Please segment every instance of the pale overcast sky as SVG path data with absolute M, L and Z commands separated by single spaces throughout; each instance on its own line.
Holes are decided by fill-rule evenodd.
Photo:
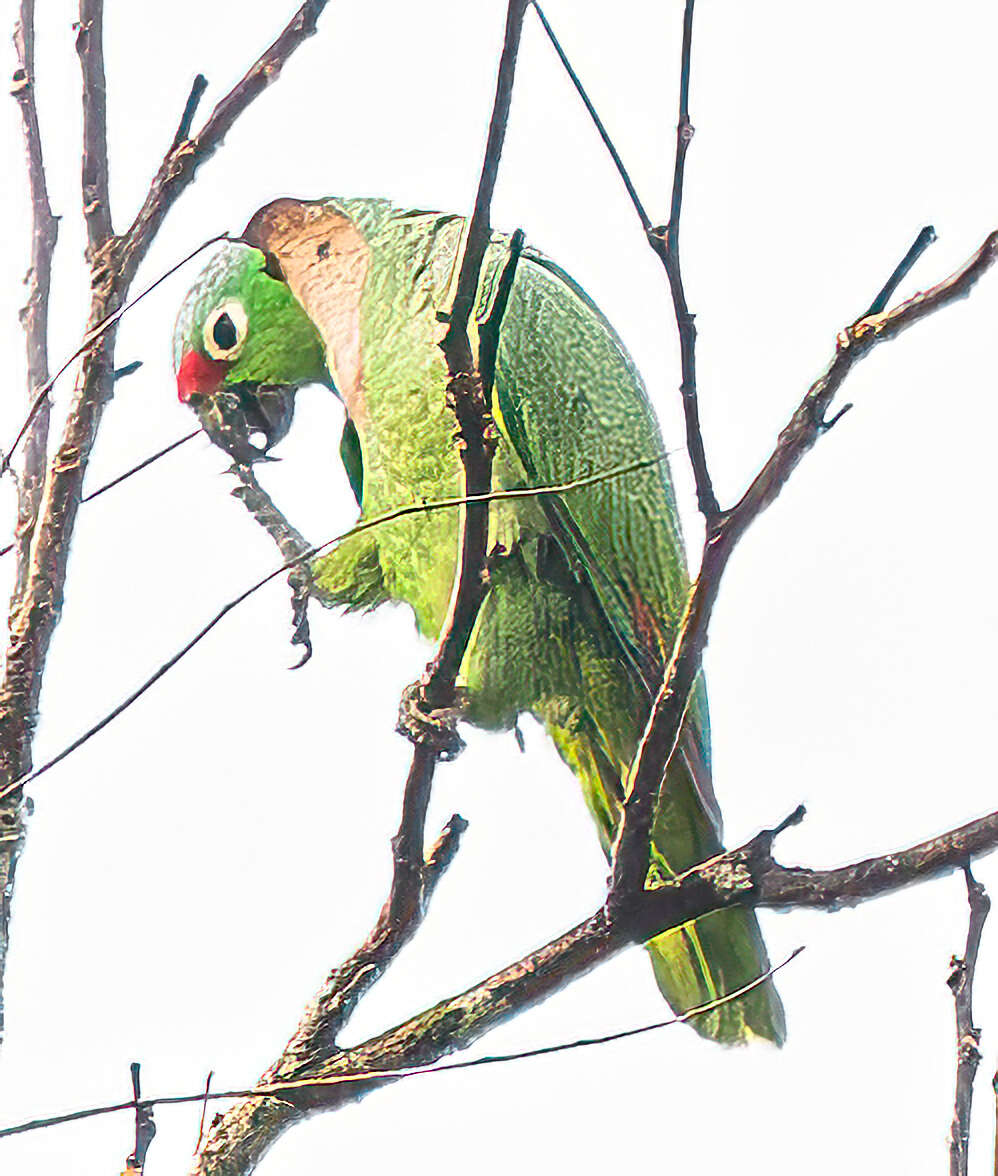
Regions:
M 409 746 L 392 732 L 399 693 L 428 657 L 404 609 L 351 618 L 313 610 L 314 660 L 292 674 L 287 590 L 278 582 L 243 606 L 135 708 L 31 790 L 37 808 L 18 878 L 0 1083 L 1 1122 L 129 1097 L 128 1062 L 140 1059 L 148 1094 L 250 1084 L 281 1047 L 324 973 L 361 940 L 382 905 Z M 707 652 L 717 790 L 733 844 L 806 802 L 808 820 L 778 843 L 782 859 L 821 867 L 900 847 L 992 810 L 998 645 L 994 527 L 998 273 L 972 296 L 868 359 L 845 388 L 856 409 L 819 445 L 731 563 Z M 922 224 L 934 223 L 940 236 L 903 289 L 909 293 L 950 272 L 998 223 L 996 8 L 973 1 L 704 2 L 698 7 L 683 248 L 690 304 L 698 315 L 702 418 L 716 485 L 729 501 L 759 466 L 804 390 L 829 360 L 837 332 L 867 306 Z M 683 1027 L 565 1056 L 404 1083 L 289 1132 L 258 1169 L 264 1175 L 356 1169 L 427 1174 L 600 1170 L 942 1173 L 953 1087 L 952 1002 L 944 981 L 967 930 L 962 880 L 954 876 L 842 914 L 762 914 L 773 958 L 809 948 L 780 978 L 790 1029 L 785 1049 L 721 1050 Z M 478 174 L 506 5 L 499 0 L 335 0 L 278 85 L 249 111 L 169 219 L 139 280 L 149 280 L 212 233 L 234 229 L 274 195 L 379 195 L 426 208 L 469 210 Z M 36 753 L 46 759 L 122 698 L 231 597 L 278 561 L 269 542 L 230 497 L 223 455 L 198 441 L 80 512 L 63 621 L 52 650 Z M 471 828 L 420 935 L 354 1018 L 347 1040 L 360 1040 L 480 978 L 572 925 L 599 903 L 606 869 L 575 784 L 537 725 L 525 722 L 526 756 L 509 737 L 467 731 L 467 754 L 439 772 L 430 827 L 459 809 Z M 664 277 L 574 93 L 529 13 L 493 223 L 517 228 L 574 274 L 613 320 L 644 373 L 671 450 L 691 546 L 700 536 L 682 447 L 678 352 Z M 169 5 L 108 3 L 106 36 L 114 217 L 124 227 L 172 134 L 194 73 L 210 78 L 206 110 L 283 23 L 294 4 L 177 0 Z M 548 0 L 547 11 L 602 112 L 653 218 L 667 217 L 682 3 L 678 0 Z M 79 211 L 79 86 L 68 2 L 40 5 L 38 80 L 53 207 L 63 217 L 53 311 L 53 359 L 77 345 L 86 290 Z M 88 479 L 94 487 L 194 425 L 172 384 L 169 337 L 191 268 L 125 318 L 118 361 L 143 360 L 109 408 Z M 661 1019 L 664 1010 L 642 952 L 635 948 L 486 1039 L 483 1053 L 567 1040 Z M 264 478 L 281 507 L 315 541 L 336 534 L 355 513 L 336 455 L 342 412 L 328 392 L 303 393 L 295 429 Z M 22 347 L 15 316 L 28 249 L 19 124 L 13 101 L 0 105 L 6 274 L 0 316 L 7 375 L 1 435 L 12 436 L 21 413 Z M 4 1172 L 83 1176 L 119 1172 L 131 1144 L 129 1115 L 0 1141 Z M 998 917 L 982 947 L 977 1006 L 984 1033 L 973 1171 L 991 1172 L 991 1076 L 998 1061 Z M 148 1176 L 184 1172 L 197 1134 L 197 1109 L 161 1109 Z M 978 874 L 998 897 L 998 863 L 984 861 Z M 9 483 L 0 508 L 14 519 Z

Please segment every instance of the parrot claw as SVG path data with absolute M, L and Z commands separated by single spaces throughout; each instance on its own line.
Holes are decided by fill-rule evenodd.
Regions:
M 428 747 L 440 760 L 447 761 L 455 759 L 465 747 L 465 743 L 457 732 L 457 724 L 463 713 L 463 698 L 458 691 L 457 706 L 441 708 L 430 708 L 425 697 L 425 682 L 419 681 L 407 687 L 402 696 L 396 730 L 416 745 Z
M 289 576 L 289 582 L 292 592 L 292 621 L 293 631 L 291 639 L 292 646 L 299 645 L 303 647 L 303 653 L 299 660 L 289 668 L 293 670 L 301 669 L 311 658 L 313 653 L 307 609 L 310 597 L 311 578 L 306 568 L 299 567 L 292 570 Z

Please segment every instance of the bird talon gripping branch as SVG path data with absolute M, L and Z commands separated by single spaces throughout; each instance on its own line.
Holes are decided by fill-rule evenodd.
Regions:
M 407 687 L 402 694 L 396 731 L 418 746 L 428 747 L 440 760 L 451 761 L 463 751 L 465 744 L 457 731 L 457 724 L 463 713 L 463 697 L 459 693 L 454 707 L 431 707 L 426 697 L 426 683 L 421 680 Z
M 452 278 L 462 258 L 465 224 L 461 217 L 394 207 L 382 199 L 279 200 L 256 212 L 238 243 L 229 243 L 209 264 L 181 309 L 174 340 L 179 392 L 213 440 L 243 462 L 257 462 L 290 431 L 298 388 L 317 383 L 331 388 L 343 402 L 348 422 L 339 451 L 365 523 L 408 502 L 459 499 L 466 483 L 503 489 L 561 483 L 666 449 L 638 371 L 609 322 L 567 273 L 514 235 L 493 232 L 481 261 L 470 353 L 452 365 L 440 345 L 440 322 L 453 302 Z M 461 650 L 447 640 L 462 538 L 462 511 L 421 511 L 354 536 L 313 564 L 321 600 L 366 610 L 394 600 L 411 607 L 421 634 L 449 653 L 402 700 L 397 728 L 419 747 L 447 760 L 460 753 L 459 719 L 490 730 L 511 729 L 522 712 L 540 720 L 581 783 L 605 849 L 613 846 L 629 773 L 661 674 L 662 649 L 670 647 L 691 587 L 667 463 L 656 461 L 623 479 L 489 508 L 493 537 L 509 554 L 488 559 L 489 593 L 468 580 L 463 598 L 481 605 Z M 769 965 L 755 916 L 749 910 L 729 908 L 647 943 L 658 985 L 675 1009 L 688 1009 L 765 972 Z M 722 852 L 719 811 L 712 789 L 705 687 L 696 682 L 663 790 L 669 802 L 652 823 L 652 852 L 673 875 Z M 772 983 L 768 982 L 695 1021 L 700 1034 L 726 1042 L 784 1038 L 783 1011 Z M 467 686 L 467 707 L 446 688 L 459 671 Z M 463 512 L 481 528 L 483 510 Z

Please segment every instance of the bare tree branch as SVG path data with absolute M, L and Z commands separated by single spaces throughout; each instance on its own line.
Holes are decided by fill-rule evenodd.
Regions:
M 113 235 L 109 190 L 109 172 L 107 142 L 106 92 L 103 51 L 103 0 L 80 0 L 76 45 L 80 60 L 83 83 L 82 103 L 83 121 L 82 193 L 84 216 L 87 228 L 90 260 L 94 260 Z
M 824 373 L 812 385 L 780 435 L 777 446 L 740 500 L 707 536 L 698 577 L 693 586 L 662 685 L 658 693 L 632 769 L 632 784 L 624 803 L 624 812 L 614 852 L 612 900 L 626 902 L 643 888 L 648 868 L 650 830 L 664 773 L 678 739 L 692 687 L 699 672 L 711 614 L 730 554 L 753 521 L 775 500 L 801 460 L 842 413 L 830 420 L 826 417 L 833 400 L 852 368 L 880 343 L 894 339 L 907 328 L 954 301 L 966 296 L 998 257 L 998 232 L 993 232 L 965 264 L 941 282 L 890 311 L 856 322 L 839 333 L 835 355 Z
M 490 412 L 489 395 L 473 358 L 467 332 L 482 265 L 491 234 L 490 211 L 508 121 L 518 49 L 527 0 L 510 0 L 484 160 L 472 216 L 469 225 L 448 330 L 441 346 L 447 361 L 449 376 L 447 396 L 458 422 L 458 447 L 464 471 L 464 496 L 486 495 L 491 488 L 491 467 L 497 436 Z M 487 591 L 486 558 L 489 504 L 484 502 L 465 505 L 456 588 L 437 654 L 424 681 L 426 699 L 431 706 L 452 705 L 454 685 L 478 611 Z
M 0 1139 L 50 1127 L 145 1107 L 172 1106 L 201 1102 L 205 1109 L 208 1101 L 269 1098 L 273 1095 L 354 1083 L 389 1082 L 524 1060 L 611 1043 L 691 1021 L 744 996 L 764 983 L 798 957 L 805 949 L 799 946 L 784 960 L 734 991 L 664 1020 L 597 1036 L 539 1046 L 511 1053 L 487 1055 L 439 1065 L 377 1071 L 279 1083 L 242 1090 L 210 1091 L 211 1072 L 204 1090 L 194 1094 L 169 1095 L 81 1109 L 0 1128 Z M 203 1108 L 198 1143 L 200 1148 L 205 1115 Z
M 200 73 L 195 76 L 173 141 L 170 150 L 175 151 L 189 139 L 193 122 L 203 96 L 208 86 L 208 79 Z
M 686 0 L 682 38 L 680 92 L 673 182 L 669 221 L 664 227 L 652 228 L 647 233 L 649 243 L 662 262 L 668 278 L 680 342 L 682 380 L 681 387 L 689 459 L 694 474 L 699 507 L 704 517 L 709 535 L 718 522 L 720 511 L 708 469 L 699 418 L 695 349 L 696 331 L 694 316 L 689 310 L 682 277 L 679 246 L 679 237 L 684 185 L 686 154 L 694 132 L 689 115 L 689 98 L 694 0 Z
M 12 92 L 20 109 L 25 139 L 27 171 L 32 216 L 30 265 L 26 276 L 27 298 L 19 316 L 26 335 L 28 397 L 30 402 L 47 383 L 49 372 L 48 343 L 48 307 L 53 257 L 58 235 L 58 222 L 52 213 L 49 201 L 35 95 L 34 50 L 34 0 L 22 0 L 13 39 L 18 62 L 12 81 Z M 15 599 L 21 596 L 27 576 L 29 549 L 43 483 L 49 426 L 50 404 L 46 395 L 40 405 L 28 434 L 19 486 L 18 513 L 15 540 L 18 549 Z
M 459 496 L 451 498 L 408 504 L 366 520 L 277 567 L 250 585 L 227 603 L 187 642 L 117 706 L 68 745 L 35 769 L 15 779 L 0 790 L 0 803 L 49 771 L 107 726 L 141 697 L 194 648 L 233 610 L 280 575 L 310 560 L 332 547 L 356 535 L 407 516 L 459 508 L 469 503 L 521 500 L 548 494 L 565 494 L 649 468 L 666 459 L 664 453 L 566 482 L 496 491 L 470 497 Z
M 461 746 L 452 722 L 456 712 L 456 681 L 479 611 L 488 591 L 486 564 L 492 460 L 498 436 L 490 413 L 489 394 L 471 349 L 467 329 L 491 232 L 490 210 L 507 126 L 522 24 L 528 0 L 509 0 L 503 47 L 499 63 L 496 91 L 474 210 L 469 223 L 448 329 L 441 346 L 448 366 L 447 401 L 457 420 L 457 442 L 464 475 L 462 516 L 455 586 L 435 656 L 418 682 L 407 690 L 400 711 L 400 729 L 415 745 L 406 783 L 399 829 L 392 841 L 394 868 L 391 895 L 368 941 L 378 945 L 386 940 L 391 959 L 420 922 L 429 886 L 436 880 L 424 858 L 425 823 L 437 760 L 455 755 Z M 286 1101 L 249 1099 L 235 1105 L 210 1131 L 198 1161 L 198 1172 L 249 1170 L 241 1154 L 266 1148 L 288 1124 Z M 286 1079 L 335 1056 L 335 1036 L 361 993 L 377 980 L 384 968 L 367 965 L 362 991 L 354 982 L 349 1008 L 340 998 L 342 969 L 337 969 L 299 1026 L 299 1032 L 261 1081 L 272 1075 Z M 438 860 L 445 863 L 456 853 L 459 816 L 451 821 L 451 835 L 439 849 Z M 309 1043 L 304 1055 L 299 1042 Z
M 357 1047 L 330 1058 L 319 1072 L 301 1073 L 300 1080 L 424 1066 L 473 1043 L 491 1029 L 537 1003 L 633 942 L 640 942 L 715 909 L 731 905 L 808 906 L 832 909 L 863 899 L 874 898 L 964 864 L 968 843 L 985 853 L 998 847 L 998 812 L 905 851 L 828 872 L 778 866 L 770 857 L 774 831 L 765 832 L 743 847 L 700 865 L 656 890 L 646 892 L 632 911 L 618 919 L 603 908 L 566 934 L 469 989 Z M 219 1176 L 247 1176 L 281 1129 L 310 1112 L 337 1108 L 363 1096 L 384 1082 L 373 1081 L 305 1088 L 297 1098 L 287 1091 L 283 1106 L 275 1104 L 267 1122 L 226 1150 L 221 1139 L 209 1140 L 204 1157 L 194 1171 Z
M 683 720 L 689 694 L 698 672 L 710 615 L 727 558 L 752 521 L 774 500 L 803 456 L 830 426 L 825 415 L 852 366 L 879 342 L 893 338 L 919 320 L 967 293 L 998 256 L 998 236 L 995 232 L 963 267 L 938 285 L 885 314 L 853 324 L 840 333 L 835 357 L 824 374 L 811 386 L 757 478 L 707 542 L 699 578 L 693 588 L 668 669 L 637 756 L 615 854 L 610 902 L 583 924 L 481 984 L 353 1050 L 330 1056 L 322 1075 L 424 1065 L 471 1043 L 497 1024 L 533 1005 L 631 942 L 641 942 L 710 911 L 732 905 L 833 906 L 886 892 L 949 868 L 998 845 L 998 813 L 908 851 L 836 871 L 820 872 L 779 867 L 770 858 L 775 830 L 762 834 L 742 849 L 721 855 L 650 891 L 645 890 L 650 825 L 664 772 Z M 287 1125 L 310 1111 L 339 1106 L 366 1093 L 370 1086 L 336 1087 L 323 1099 L 313 1090 L 299 1102 L 244 1100 L 218 1121 L 194 1170 L 201 1176 L 244 1176 Z M 428 790 L 432 770 L 417 783 Z M 423 763 L 435 763 L 433 753 L 425 750 Z M 298 1072 L 295 1080 L 317 1076 Z M 414 771 L 424 770 L 414 757 Z
M 911 246 L 890 277 L 861 318 L 869 318 L 879 314 L 885 310 L 898 287 L 911 270 L 928 247 L 936 241 L 936 233 L 932 225 L 922 227 Z
M 762 832 L 745 845 L 700 864 L 640 896 L 628 911 L 615 915 L 604 907 L 563 935 L 460 994 L 353 1048 L 325 1056 L 281 1079 L 281 1086 L 261 1090 L 261 1082 L 249 1096 L 239 1091 L 215 1092 L 211 1098 L 240 1097 L 269 1110 L 248 1129 L 229 1111 L 217 1125 L 193 1171 L 218 1176 L 247 1176 L 282 1130 L 308 1113 L 336 1109 L 384 1085 L 387 1073 L 400 1076 L 468 1046 L 493 1027 L 512 1018 L 627 947 L 715 910 L 736 905 L 820 909 L 831 912 L 886 895 L 966 866 L 967 861 L 998 849 L 998 811 L 908 848 L 827 871 L 779 865 L 772 857 L 772 844 L 781 830 L 803 818 L 800 808 L 774 829 Z M 78 1111 L 0 1129 L 0 1138 L 58 1123 L 134 1108 L 134 1101 Z M 335 999 L 349 1005 L 366 965 L 362 948 L 345 966 Z M 202 1093 L 147 1100 L 160 1106 L 202 1100 Z M 342 1025 L 345 1018 L 335 1003 L 328 1023 Z M 452 834 L 446 831 L 436 851 L 446 855 Z M 233 1133 L 226 1141 L 216 1129 L 228 1119 Z M 249 1114 L 249 1105 L 236 1104 L 241 1115 Z
M 721 514 L 709 474 L 699 419 L 695 353 L 696 336 L 695 319 L 687 304 L 680 263 L 679 234 L 683 198 L 686 154 L 694 133 L 689 114 L 689 90 L 692 54 L 692 26 L 695 0 L 685 0 L 679 94 L 679 112 L 669 222 L 664 226 L 653 226 L 616 148 L 591 100 L 539 4 L 532 0 L 533 6 L 548 37 L 607 149 L 622 180 L 650 245 L 663 264 L 668 278 L 680 342 L 682 379 L 681 390 L 686 427 L 687 449 L 695 481 L 699 508 L 705 519 L 709 533 L 717 523 Z
M 276 81 L 289 58 L 316 30 L 318 21 L 329 0 L 305 0 L 274 42 L 261 55 L 240 80 L 215 106 L 204 125 L 192 138 L 186 138 L 172 145 L 154 176 L 143 204 L 122 241 L 122 274 L 130 281 L 164 218 L 179 196 L 193 180 L 198 170 L 220 147 L 225 136 L 248 106 Z M 186 110 L 179 129 L 185 129 Z
M 969 1135 L 973 1094 L 973 1084 L 980 1061 L 980 1030 L 974 1026 L 973 1009 L 973 988 L 978 954 L 984 926 L 990 910 L 990 900 L 983 886 L 975 880 L 968 862 L 964 868 L 970 914 L 965 952 L 962 958 L 954 956 L 951 962 L 952 970 L 948 982 L 954 996 L 957 1058 L 955 1103 L 950 1135 L 950 1176 L 967 1176 L 969 1156 Z
M 88 461 L 104 408 L 112 396 L 117 315 L 126 303 L 129 286 L 166 214 L 194 176 L 196 165 L 216 151 L 226 130 L 258 94 L 275 79 L 288 57 L 313 30 L 326 0 L 307 0 L 274 44 L 216 108 L 197 141 L 171 149 L 156 176 L 138 217 L 124 237 L 113 237 L 108 202 L 104 83 L 102 53 L 102 0 L 81 0 L 78 45 L 84 80 L 84 198 L 89 246 L 91 298 L 81 375 L 60 443 L 44 482 L 22 595 L 9 617 L 8 645 L 0 696 L 0 883 L 3 887 L 3 916 L 0 920 L 0 1020 L 2 1024 L 2 984 L 8 945 L 6 924 L 17 861 L 23 844 L 22 788 L 12 783 L 23 779 L 30 770 L 32 743 L 49 644 L 61 614 L 68 557 Z M 36 395 L 31 413 L 39 412 L 42 396 Z
M 153 1114 L 152 1104 L 141 1099 L 141 1067 L 139 1062 L 132 1062 L 130 1068 L 133 1091 L 133 1101 L 135 1120 L 133 1149 L 126 1161 L 126 1167 L 122 1176 L 140 1176 L 144 1169 L 148 1151 L 157 1130 Z
M 24 129 L 28 183 L 32 214 L 30 264 L 27 275 L 27 298 L 20 315 L 26 338 L 28 399 L 33 402 L 48 380 L 48 320 L 52 262 L 59 226 L 50 208 L 35 96 L 34 52 L 34 0 L 22 0 L 13 39 L 18 61 L 11 90 L 18 103 Z M 22 474 L 18 489 L 18 515 L 14 542 L 18 550 L 15 584 L 10 603 L 11 614 L 19 609 L 27 587 L 31 544 L 39 508 L 46 463 L 50 408 L 47 396 L 41 397 L 27 436 Z M 16 867 L 25 836 L 26 807 L 20 796 L 0 800 L 0 968 L 5 957 Z M 0 986 L 0 1039 L 4 1028 L 3 998 Z
M 646 211 L 619 153 L 597 111 L 540 5 L 536 0 L 531 0 L 532 6 L 563 67 L 567 73 L 582 101 L 622 180 L 645 234 L 652 231 L 652 222 Z

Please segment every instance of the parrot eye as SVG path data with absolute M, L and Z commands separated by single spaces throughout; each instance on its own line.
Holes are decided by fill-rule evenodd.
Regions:
M 215 308 L 204 322 L 204 342 L 208 355 L 212 358 L 220 360 L 233 360 L 241 349 L 246 338 L 248 325 L 245 310 L 238 301 L 228 301 Z

